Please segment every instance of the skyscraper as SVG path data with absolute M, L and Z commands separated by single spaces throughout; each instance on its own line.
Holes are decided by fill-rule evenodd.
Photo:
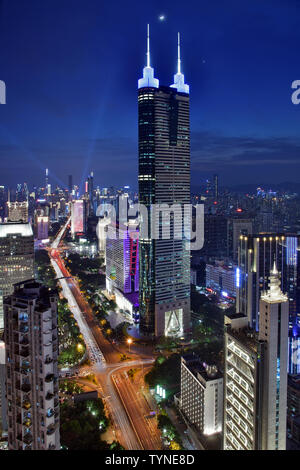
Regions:
M 274 261 L 274 266 L 270 276 L 270 285 L 268 290 L 261 296 L 260 305 L 259 332 L 259 340 L 266 342 L 267 347 L 265 353 L 265 363 L 263 379 L 262 433 L 262 437 L 261 450 L 286 450 L 286 444 L 287 399 L 287 376 L 288 354 L 288 340 L 289 306 L 288 297 L 281 292 L 280 285 L 279 275 Z
M 13 290 L 13 285 L 18 282 L 21 282 L 34 277 L 34 241 L 32 228 L 29 223 L 9 223 L 5 224 L 0 224 L 0 330 L 3 329 L 3 307 L 2 302 L 4 296 L 12 294 Z
M 259 305 L 260 297 L 263 291 L 267 290 L 268 281 L 274 260 L 276 260 L 276 265 L 281 275 L 281 291 L 288 293 L 290 322 L 293 326 L 300 317 L 300 264 L 298 261 L 298 252 L 300 241 L 299 235 L 291 234 L 261 233 L 246 236 L 240 235 L 239 248 L 237 286 L 237 312 L 241 312 L 248 316 L 249 323 L 254 328 L 258 330 L 259 324 Z
M 181 71 L 180 42 L 178 36 L 178 69 L 174 79 L 174 84 L 169 87 L 159 86 L 159 80 L 154 77 L 154 70 L 150 64 L 150 41 L 148 24 L 147 45 L 147 64 L 143 70 L 143 77 L 138 82 L 138 117 L 139 139 L 139 201 L 148 211 L 146 218 L 141 221 L 147 224 L 148 234 L 140 232 L 140 296 L 139 300 L 140 310 L 140 329 L 145 334 L 158 336 L 165 335 L 173 335 L 180 336 L 189 329 L 190 309 L 190 255 L 183 237 L 177 240 L 175 234 L 183 233 L 183 204 L 190 204 L 190 133 L 189 110 L 189 86 L 184 83 L 184 76 Z M 181 217 L 177 218 L 171 212 L 169 221 L 170 235 L 167 239 L 153 239 L 154 224 L 158 223 L 160 235 L 163 229 L 158 206 L 163 204 L 170 206 L 177 203 L 181 208 Z
M 287 392 L 288 338 L 288 297 L 281 292 L 278 272 L 275 263 L 270 275 L 270 285 L 261 297 L 260 304 L 259 333 L 249 327 L 248 318 L 242 313 L 229 314 L 225 316 L 225 341 L 224 354 L 225 360 L 224 383 L 224 450 L 286 450 Z
M 15 285 L 14 293 L 6 298 L 4 303 L 5 319 L 6 369 L 6 384 L 8 415 L 8 444 L 10 450 L 60 450 L 59 433 L 58 363 L 57 306 L 57 297 L 55 292 L 50 291 L 39 283 L 33 280 Z

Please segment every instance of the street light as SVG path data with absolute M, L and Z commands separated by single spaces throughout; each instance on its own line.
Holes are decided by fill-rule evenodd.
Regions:
M 129 353 L 130 351 L 130 346 L 132 343 L 133 342 L 131 338 L 130 337 L 127 341 L 127 342 L 129 346 Z

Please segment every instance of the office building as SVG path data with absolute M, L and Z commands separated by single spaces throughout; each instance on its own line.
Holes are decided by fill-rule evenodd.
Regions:
M 223 379 L 222 375 L 218 370 L 216 366 L 209 366 L 201 362 L 199 358 L 192 354 L 181 357 L 181 381 L 180 404 L 180 409 L 188 422 L 196 427 L 199 433 L 205 436 L 209 436 L 218 433 L 222 432 L 223 408 Z
M 6 374 L 6 384 L 8 419 L 8 445 L 10 450 L 60 450 L 59 427 L 58 364 L 57 295 L 33 280 L 15 285 L 13 294 L 5 298 L 4 306 L 5 316 Z
M 264 359 L 266 345 L 264 341 L 258 341 L 255 331 L 248 327 L 248 320 L 245 315 L 238 313 L 225 315 L 225 333 L 224 356 L 225 360 L 224 381 L 224 413 L 223 436 L 223 446 L 224 450 L 257 450 L 261 449 L 261 438 L 262 395 Z
M 190 255 L 183 231 L 183 204 L 190 204 L 190 133 L 189 110 L 189 86 L 184 83 L 184 76 L 181 72 L 180 45 L 178 48 L 178 70 L 171 87 L 160 86 L 158 79 L 154 78 L 154 70 L 150 64 L 149 27 L 148 29 L 147 46 L 147 64 L 143 71 L 143 77 L 138 82 L 139 173 L 139 201 L 147 210 L 147 214 L 142 220 L 139 243 L 140 284 L 140 330 L 144 335 L 165 336 L 181 336 L 190 329 Z M 171 220 L 163 225 L 158 206 L 164 204 L 171 205 L 176 204 L 180 207 L 178 214 L 169 214 Z M 162 237 L 162 230 L 169 227 L 169 235 Z M 149 210 L 155 204 L 154 211 Z M 153 238 L 155 232 L 160 235 Z
M 71 230 L 72 236 L 85 233 L 86 223 L 86 202 L 83 200 L 74 200 L 71 204 Z
M 275 263 L 270 274 L 270 286 L 261 296 L 260 305 L 259 333 L 248 327 L 248 318 L 242 313 L 229 314 L 225 316 L 225 346 L 224 350 L 225 360 L 224 387 L 224 450 L 285 450 L 286 446 L 287 392 L 288 342 L 288 298 L 281 292 L 279 276 Z
M 258 330 L 259 320 L 259 303 L 261 294 L 267 289 L 274 259 L 280 274 L 282 292 L 287 293 L 289 300 L 289 308 L 290 324 L 292 328 L 300 317 L 300 264 L 298 261 L 299 236 L 292 234 L 263 234 L 244 235 L 240 235 L 237 280 L 237 312 L 241 312 L 248 316 L 249 322 L 252 327 Z
M 289 426 L 293 418 L 300 415 L 300 374 L 290 375 L 289 373 L 288 377 L 287 392 L 287 420 Z
M 237 216 L 228 219 L 227 228 L 227 256 L 234 262 L 238 262 L 238 253 L 240 236 L 243 235 L 245 236 L 252 235 L 253 231 L 253 219 L 245 218 L 241 211 Z
M 113 293 L 115 288 L 126 294 L 133 292 L 137 292 L 139 288 L 138 238 L 137 225 L 138 221 L 134 219 L 128 221 L 127 225 L 119 225 L 117 228 L 118 230 L 115 238 L 107 238 L 106 243 L 106 286 L 109 293 Z
M 204 214 L 204 244 L 203 249 L 199 252 L 208 259 L 212 258 L 217 259 L 225 258 L 227 255 L 227 219 L 225 216 L 213 214 Z
M 40 215 L 36 215 L 35 218 L 35 238 L 38 240 L 47 240 L 48 238 L 49 224 L 49 218 L 48 216 Z
M 289 310 L 288 297 L 281 292 L 279 275 L 275 263 L 270 275 L 270 284 L 268 290 L 261 296 L 260 305 L 259 334 L 259 340 L 265 341 L 267 346 L 265 352 L 265 364 L 263 378 L 263 384 L 262 437 L 261 450 L 286 450 L 287 393 L 288 342 Z
M 28 203 L 27 201 L 19 202 L 12 202 L 8 201 L 7 203 L 8 209 L 8 216 L 7 218 L 9 222 L 20 222 L 27 223 L 28 221 Z
M 5 345 L 4 341 L 0 340 L 0 437 L 6 435 L 7 431 L 7 403 L 6 394 L 5 377 L 6 373 L 5 368 Z
M 217 261 L 213 264 L 206 264 L 206 287 L 212 290 L 221 294 L 225 297 L 231 296 L 236 297 L 236 270 L 235 266 L 227 264 L 221 261 Z
M 7 223 L 5 224 L 0 224 L 0 330 L 3 330 L 3 297 L 12 294 L 14 284 L 20 282 L 33 278 L 34 274 L 34 242 L 33 233 L 30 223 Z

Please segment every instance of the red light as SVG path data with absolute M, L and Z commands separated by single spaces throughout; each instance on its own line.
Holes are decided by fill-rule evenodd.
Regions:
M 217 201 L 214 201 L 214 205 L 217 205 Z
M 240 213 L 241 211 L 242 213 L 242 209 L 240 208 L 239 207 L 236 211 Z

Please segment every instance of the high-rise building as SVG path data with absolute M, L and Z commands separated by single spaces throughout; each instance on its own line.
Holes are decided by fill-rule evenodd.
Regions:
M 275 259 L 281 278 L 281 290 L 288 294 L 289 302 L 290 323 L 292 327 L 300 317 L 300 264 L 298 261 L 298 249 L 300 245 L 300 236 L 293 234 L 271 234 L 261 233 L 246 236 L 240 235 L 239 246 L 238 268 L 237 283 L 237 312 L 241 312 L 248 316 L 249 322 L 252 327 L 258 330 L 259 322 L 259 305 L 260 297 L 263 291 L 267 290 L 270 273 Z
M 107 238 L 106 243 L 106 284 L 108 292 L 113 293 L 115 287 L 125 294 L 139 291 L 138 249 L 138 241 L 137 220 L 129 220 L 127 225 L 118 225 L 118 235 L 114 238 Z
M 148 26 L 147 49 L 147 64 L 143 70 L 143 77 L 138 82 L 139 162 L 139 201 L 148 211 L 142 222 L 148 229 L 148 234 L 140 232 L 140 282 L 140 296 L 139 300 L 140 316 L 140 328 L 143 334 L 156 336 L 171 335 L 181 336 L 189 330 L 190 320 L 190 254 L 183 233 L 183 204 L 190 204 L 190 133 L 189 110 L 189 86 L 184 83 L 184 76 L 181 72 L 180 45 L 178 43 L 178 71 L 174 78 L 174 84 L 169 87 L 159 86 L 159 80 L 154 77 L 154 70 L 150 64 L 149 26 Z M 171 207 L 175 203 L 180 206 L 181 216 L 170 214 L 170 222 L 167 224 L 170 230 L 170 236 L 165 239 L 151 236 L 154 232 L 154 225 L 158 222 L 160 236 L 163 228 L 158 206 L 164 204 Z M 150 209 L 154 203 L 156 209 Z
M 7 432 L 7 401 L 6 396 L 5 375 L 6 375 L 5 370 L 5 345 L 4 341 L 0 340 L 0 437 L 5 435 Z
M 215 291 L 223 295 L 223 297 L 235 296 L 236 294 L 235 280 L 236 276 L 236 271 L 232 265 L 228 265 L 220 261 L 216 261 L 215 264 L 206 264 L 206 287 Z
M 243 215 L 237 216 L 228 219 L 227 230 L 228 231 L 227 236 L 227 256 L 237 263 L 238 257 L 238 252 L 240 236 L 243 235 L 247 236 L 252 235 L 253 231 L 253 219 L 245 218 L 244 219 Z
M 212 258 L 219 259 L 223 258 L 227 256 L 227 218 L 222 215 L 209 214 L 205 214 L 204 219 L 204 244 L 203 249 L 199 252 L 208 258 Z
M 35 238 L 38 240 L 44 240 L 48 239 L 49 222 L 49 218 L 48 216 L 40 215 L 36 215 L 35 220 Z
M 265 342 L 258 341 L 257 337 L 254 331 L 248 327 L 248 321 L 247 317 L 239 313 L 225 315 L 225 335 L 224 356 L 225 360 L 224 381 L 224 413 L 223 436 L 223 446 L 224 450 L 257 450 L 261 449 L 261 435 L 262 397 L 263 375 L 265 348 Z
M 270 287 L 261 295 L 260 306 L 259 333 L 249 327 L 248 318 L 242 313 L 229 314 L 225 316 L 225 345 L 224 352 L 225 360 L 224 383 L 224 450 L 284 450 L 286 446 L 287 394 L 288 338 L 288 298 L 281 292 L 278 272 L 275 265 L 270 275 Z
M 6 386 L 8 417 L 8 445 L 10 450 L 60 450 L 59 425 L 58 365 L 57 298 L 56 293 L 32 280 L 15 285 L 13 294 L 5 298 L 4 306 L 5 314 L 6 373 Z
M 69 175 L 68 178 L 68 185 L 69 195 L 71 195 L 73 190 L 73 179 L 72 175 Z
M 7 218 L 9 222 L 20 222 L 27 223 L 28 221 L 28 201 L 17 202 L 12 202 L 8 201 L 7 206 L 8 204 L 8 216 Z
M 216 366 L 210 366 L 203 364 L 197 356 L 191 354 L 181 357 L 181 381 L 180 408 L 189 423 L 195 426 L 201 435 L 208 436 L 222 432 L 223 408 L 223 379 L 222 375 L 218 370 Z
M 85 232 L 85 227 L 86 213 L 85 208 L 86 204 L 84 200 L 74 200 L 73 202 L 72 200 L 71 211 L 71 232 L 73 236 L 80 233 L 81 234 Z
M 264 358 L 265 362 L 263 378 L 263 388 L 262 392 L 263 396 L 262 419 L 262 441 L 261 446 L 262 450 L 286 450 L 286 444 L 287 401 L 287 381 L 288 347 L 289 307 L 288 297 L 281 292 L 280 285 L 279 275 L 275 263 L 270 275 L 270 282 L 269 289 L 261 296 L 260 305 L 259 332 L 259 340 L 264 341 L 267 345 Z
M 218 201 L 219 197 L 219 189 L 218 176 L 216 173 L 214 176 L 214 197 L 215 201 Z
M 0 186 L 0 222 L 3 222 L 5 215 L 6 197 L 5 187 L 4 186 Z
M 18 282 L 21 282 L 34 277 L 34 241 L 33 232 L 30 223 L 7 223 L 5 224 L 0 224 L 0 330 L 3 330 L 3 296 L 12 294 L 13 290 L 13 285 Z

